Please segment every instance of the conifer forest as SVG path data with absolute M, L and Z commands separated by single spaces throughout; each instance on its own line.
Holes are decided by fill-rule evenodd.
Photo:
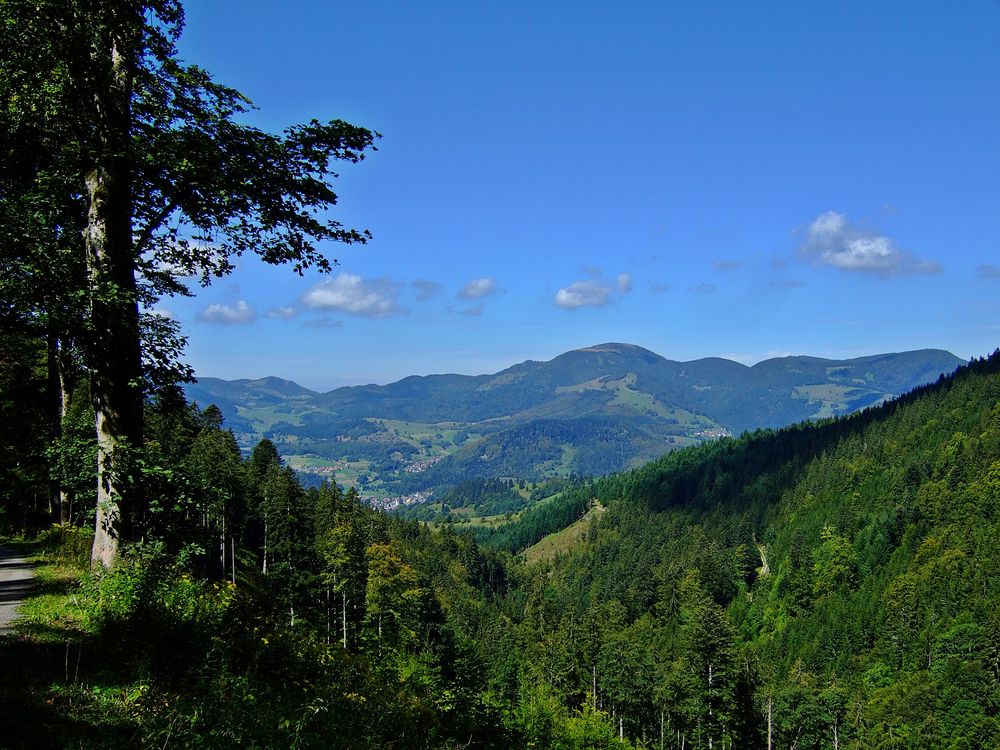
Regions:
M 370 242 L 370 233 L 329 218 L 339 166 L 362 163 L 380 144 L 380 133 L 340 120 L 313 120 L 273 133 L 246 124 L 249 99 L 176 53 L 185 13 L 178 0 L 3 0 L 0 4 L 0 504 L 0 562 L 26 557 L 35 577 L 11 628 L 0 628 L 0 748 L 505 748 L 691 750 L 1000 750 L 1000 353 L 978 358 L 928 384 L 849 414 L 710 439 L 687 448 L 664 444 L 662 456 L 633 469 L 595 476 L 465 478 L 454 483 L 443 502 L 497 517 L 497 523 L 452 524 L 429 512 L 388 513 L 364 503 L 357 485 L 304 481 L 267 437 L 242 450 L 220 407 L 185 398 L 184 332 L 175 321 L 149 313 L 159 301 L 227 276 L 244 254 L 294 273 L 329 271 L 336 262 L 320 248 Z

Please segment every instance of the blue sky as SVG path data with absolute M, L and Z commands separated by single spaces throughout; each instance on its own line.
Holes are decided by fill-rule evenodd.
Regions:
M 438 372 L 480 373 L 606 341 L 638 343 L 674 360 L 720 355 L 748 363 L 787 353 L 840 357 L 927 347 L 946 348 L 965 358 L 1000 346 L 1000 2 L 670 2 L 280 2 L 215 0 L 189 3 L 180 54 L 254 99 L 253 124 L 273 130 L 311 118 L 341 118 L 383 133 L 378 150 L 361 164 L 340 169 L 336 219 L 374 233 L 369 245 L 326 248 L 341 263 L 331 276 L 294 273 L 243 258 L 237 271 L 189 299 L 166 299 L 160 307 L 180 320 L 189 339 L 188 359 L 199 375 L 229 378 L 279 375 L 317 389 Z

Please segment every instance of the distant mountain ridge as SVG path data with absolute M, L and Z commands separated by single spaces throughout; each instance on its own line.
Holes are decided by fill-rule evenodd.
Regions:
M 546 362 L 525 361 L 493 374 L 412 376 L 388 385 L 347 386 L 321 394 L 279 378 L 227 381 L 207 377 L 186 387 L 188 397 L 203 405 L 215 402 L 245 445 L 267 435 L 298 468 L 333 466 L 335 461 L 351 464 L 368 479 L 385 478 L 418 460 L 439 459 L 426 478 L 405 477 L 408 485 L 496 474 L 494 466 L 521 478 L 562 473 L 607 473 L 653 458 L 669 450 L 723 434 L 845 414 L 878 403 L 953 371 L 963 361 L 947 351 L 930 349 L 838 360 L 798 355 L 771 359 L 749 366 L 716 357 L 678 363 L 633 344 L 607 343 L 566 352 Z M 534 461 L 526 430 L 545 437 L 545 458 Z M 600 436 L 603 447 L 596 451 L 588 435 Z M 614 445 L 611 460 L 596 459 Z

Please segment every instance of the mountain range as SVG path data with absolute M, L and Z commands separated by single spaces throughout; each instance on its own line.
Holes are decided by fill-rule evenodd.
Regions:
M 336 477 L 338 482 L 363 485 L 373 492 L 413 492 L 479 477 L 507 477 L 534 481 L 557 474 L 605 474 L 637 465 L 673 449 L 730 434 L 837 416 L 875 405 L 953 371 L 963 361 L 947 351 L 931 349 L 840 360 L 803 356 L 775 357 L 750 366 L 717 357 L 679 363 L 632 344 L 608 343 L 567 352 L 547 362 L 525 361 L 494 374 L 410 376 L 392 384 L 343 387 L 321 394 L 277 377 L 228 381 L 207 377 L 186 386 L 187 397 L 203 406 L 215 403 L 245 450 L 264 436 L 273 441 L 290 465 L 307 474 Z

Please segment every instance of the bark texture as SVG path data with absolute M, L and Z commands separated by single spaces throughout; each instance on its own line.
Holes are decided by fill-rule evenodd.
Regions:
M 107 24 L 117 33 L 99 34 L 95 54 L 99 69 L 94 95 L 96 145 L 93 163 L 84 176 L 88 209 L 84 235 L 90 287 L 92 338 L 92 392 L 96 414 L 97 452 L 97 506 L 92 562 L 109 568 L 117 559 L 121 542 L 129 536 L 130 525 L 139 509 L 134 468 L 134 451 L 140 446 L 142 434 L 142 396 L 138 306 L 132 242 L 132 204 L 129 155 L 131 123 L 130 102 L 135 65 L 134 36 L 142 16 L 125 24 Z M 111 48 L 106 52 L 99 48 L 103 43 Z M 100 61 L 107 61 L 101 72 Z

